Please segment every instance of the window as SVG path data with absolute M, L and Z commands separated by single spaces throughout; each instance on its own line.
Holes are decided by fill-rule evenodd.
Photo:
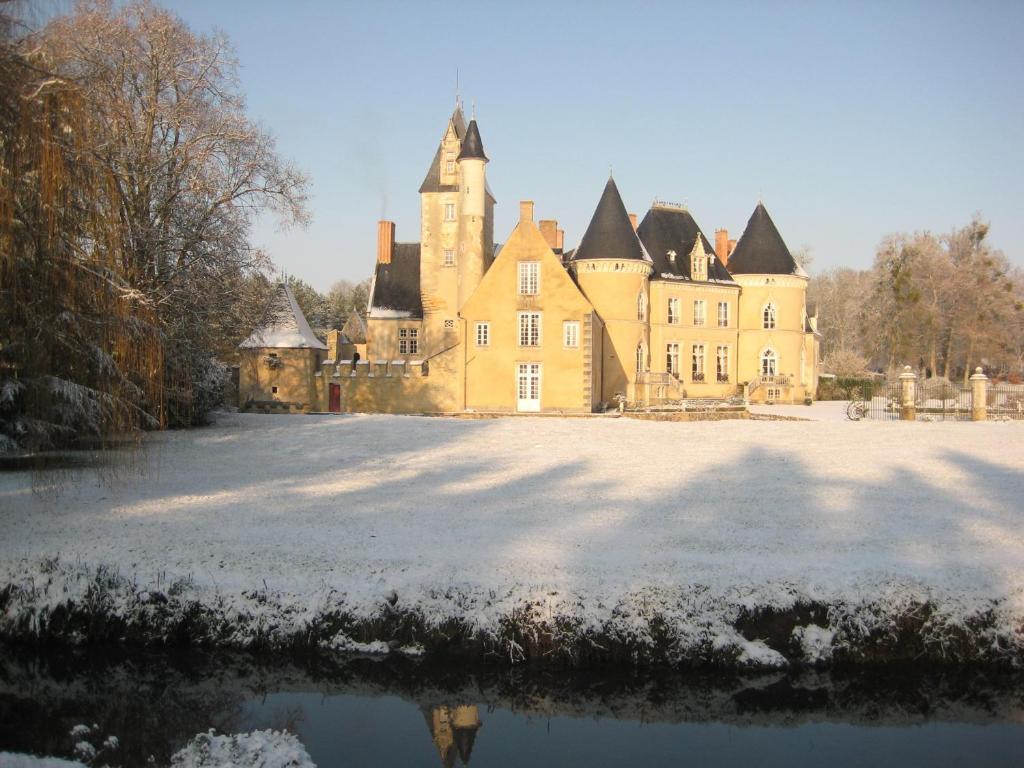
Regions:
M 705 379 L 705 367 L 704 363 L 705 349 L 703 344 L 696 344 L 692 346 L 692 358 L 691 373 L 693 382 L 703 382 Z
M 667 372 L 677 377 L 679 372 L 679 343 L 668 343 L 666 349 L 666 368 Z
M 680 323 L 680 300 L 677 298 L 668 298 L 668 324 L 676 324 Z
M 539 262 L 520 262 L 518 265 L 518 291 L 520 295 L 535 295 L 539 294 Z
M 691 278 L 694 280 L 703 281 L 707 280 L 707 257 L 699 240 L 692 255 L 691 270 Z
M 579 322 L 573 321 L 565 321 L 563 324 L 563 340 L 565 348 L 578 348 L 579 344 Z
M 400 328 L 398 333 L 399 339 L 399 354 L 417 354 L 418 350 L 418 329 L 412 328 Z
M 729 346 L 718 346 L 716 358 L 716 377 L 718 382 L 724 383 L 729 381 Z
M 272 386 L 271 388 L 272 394 L 277 394 L 278 392 L 278 387 L 276 386 Z
M 771 303 L 765 305 L 763 312 L 763 329 L 774 329 L 776 326 L 776 318 L 777 314 L 775 304 Z
M 646 352 L 642 343 L 636 347 L 636 373 L 638 376 L 644 372 L 646 365 Z
M 454 152 L 446 152 L 446 172 L 449 174 L 453 174 L 455 171 L 455 165 Z
M 443 265 L 447 267 L 450 266 L 454 266 L 455 262 L 454 249 L 444 249 L 443 254 Z
M 540 341 L 541 316 L 540 313 L 518 312 L 519 326 L 519 346 L 540 346 Z
M 485 322 L 478 322 L 475 327 L 476 331 L 476 346 L 481 347 L 489 346 L 489 323 Z
M 718 327 L 728 327 L 729 323 L 729 303 L 726 301 L 718 302 Z
M 447 330 L 454 330 L 455 326 L 455 322 L 454 319 L 445 319 L 444 322 L 444 328 Z
M 642 321 L 646 319 L 646 299 L 645 295 L 642 291 L 637 298 L 637 319 Z
M 762 352 L 761 359 L 761 376 L 775 376 L 777 371 L 777 356 L 773 349 L 769 348 Z
M 444 217 L 445 221 L 456 221 L 455 208 L 455 203 L 445 203 L 444 208 Z
M 695 300 L 693 306 L 693 322 L 694 326 L 704 326 L 706 317 L 706 302 L 703 300 Z

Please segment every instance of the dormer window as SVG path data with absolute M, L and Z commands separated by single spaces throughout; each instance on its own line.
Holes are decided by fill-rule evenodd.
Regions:
M 691 270 L 691 278 L 694 280 L 703 281 L 707 281 L 707 258 L 702 248 L 695 248 L 695 252 L 692 259 Z
M 669 250 L 666 255 L 670 264 L 675 265 L 675 261 L 677 254 L 675 250 Z
M 446 173 L 451 174 L 455 174 L 455 156 L 454 152 L 446 152 Z

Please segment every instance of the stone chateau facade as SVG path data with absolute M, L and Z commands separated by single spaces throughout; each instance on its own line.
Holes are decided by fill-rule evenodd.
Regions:
M 576 249 L 564 248 L 564 234 L 554 220 L 534 221 L 533 202 L 521 201 L 519 221 L 502 246 L 494 246 L 494 198 L 486 180 L 487 158 L 476 119 L 467 124 L 459 107 L 450 117 L 420 191 L 419 242 L 397 242 L 394 222 L 379 221 L 377 254 L 365 327 L 353 332 L 331 331 L 325 345 L 314 335 L 290 293 L 282 287 L 271 320 L 242 344 L 239 382 L 240 402 L 254 407 L 353 412 L 594 412 L 625 403 L 651 406 L 688 399 L 722 399 L 743 395 L 753 402 L 802 402 L 816 392 L 820 336 L 805 300 L 807 277 L 792 256 L 762 203 L 758 203 L 738 241 L 717 229 L 713 246 L 685 207 L 655 203 L 640 222 L 628 212 L 611 177 L 606 184 L 589 225 Z

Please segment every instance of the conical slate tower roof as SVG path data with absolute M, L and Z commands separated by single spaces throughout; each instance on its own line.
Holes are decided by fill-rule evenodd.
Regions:
M 728 271 L 733 274 L 803 274 L 801 270 L 788 249 L 763 204 L 759 202 L 733 252 L 728 259 Z
M 461 150 L 458 156 L 457 160 L 470 159 L 481 159 L 489 161 L 484 152 L 483 146 L 478 127 L 477 122 L 474 117 L 470 122 L 466 132 L 465 137 L 462 141 Z
M 450 185 L 441 185 L 440 180 L 440 174 L 442 145 L 440 142 L 424 180 L 419 189 L 419 193 L 446 191 L 456 191 L 457 187 Z M 462 141 L 467 129 L 461 107 L 457 106 L 450 117 L 449 122 L 453 128 L 457 137 Z
M 632 259 L 650 262 L 650 257 L 646 254 L 632 225 L 614 180 L 609 178 L 595 212 L 585 233 L 573 256 L 574 261 L 589 259 Z
M 242 348 L 306 348 L 327 350 L 327 346 L 318 339 L 310 327 L 291 290 L 286 283 L 281 283 L 267 309 L 263 326 L 255 331 L 238 346 Z

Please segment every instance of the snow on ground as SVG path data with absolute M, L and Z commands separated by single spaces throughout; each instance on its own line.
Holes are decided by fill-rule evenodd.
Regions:
M 316 768 L 300 741 L 293 735 L 286 732 L 267 730 L 257 730 L 250 733 L 229 735 L 216 735 L 212 732 L 197 735 L 188 745 L 173 756 L 171 762 L 173 768 Z
M 611 617 L 619 621 L 674 604 L 674 621 L 700 623 L 702 606 L 787 607 L 799 600 L 851 603 L 931 600 L 955 620 L 998 601 L 997 629 L 1010 636 L 1024 621 L 1024 423 L 930 423 L 823 421 L 650 422 L 630 419 L 512 418 L 479 420 L 372 415 L 272 416 L 230 413 L 211 428 L 154 434 L 132 467 L 116 473 L 83 471 L 64 476 L 60 492 L 41 488 L 28 473 L 0 474 L 0 581 L 38 582 L 39 563 L 48 558 L 91 566 L 111 566 L 142 590 L 165 590 L 172 580 L 190 576 L 193 590 L 251 610 L 255 591 L 292 607 L 292 620 L 301 623 L 338 601 L 357 614 L 375 616 L 388 601 L 438 619 L 455 614 L 486 631 L 525 600 L 596 627 Z M 821 658 L 831 626 L 796 638 Z M 766 649 L 732 638 L 744 655 L 764 659 Z M 52 602 L 75 586 L 52 589 Z M 352 650 L 352 641 L 339 636 L 336 646 Z M 802 414 L 820 407 L 794 406 Z
M 846 410 L 850 401 L 816 401 L 811 406 L 803 405 L 776 404 L 770 405 L 750 405 L 749 409 L 752 414 L 761 415 L 772 415 L 816 421 L 847 421 Z

